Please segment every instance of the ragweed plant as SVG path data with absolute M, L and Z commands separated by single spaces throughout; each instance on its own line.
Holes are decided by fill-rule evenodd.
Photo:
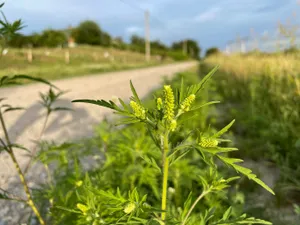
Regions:
M 26 198 L 13 195 L 6 190 L 0 187 L 0 200 L 10 200 L 24 203 L 30 207 L 41 225 L 46 224 L 44 219 L 34 200 L 26 178 L 26 173 L 31 165 L 32 160 L 35 156 L 37 150 L 37 146 L 31 151 L 24 146 L 20 144 L 12 142 L 5 121 L 5 116 L 13 111 L 20 110 L 24 110 L 24 108 L 19 106 L 13 106 L 6 102 L 6 98 L 1 96 L 0 101 L 0 122 L 4 137 L 0 139 L 0 153 L 7 153 L 10 157 L 17 172 L 26 195 Z M 0 82 L 0 88 L 6 87 L 10 85 L 18 85 L 23 80 L 29 80 L 45 84 L 49 86 L 49 91 L 46 93 L 40 93 L 41 101 L 41 105 L 47 110 L 43 127 L 37 142 L 39 142 L 45 130 L 50 114 L 55 111 L 62 110 L 67 110 L 67 108 L 61 107 L 54 107 L 53 104 L 64 92 L 63 92 L 46 80 L 21 74 L 22 75 L 6 76 L 1 77 Z M 0 11 L 2 18 L 0 16 L 0 41 L 1 45 L 0 60 L 2 56 L 2 52 L 5 47 L 7 42 L 15 35 L 17 31 L 21 30 L 23 27 L 22 21 L 18 20 L 12 23 L 9 22 L 2 11 Z M 15 152 L 17 150 L 24 150 L 30 153 L 30 160 L 25 169 L 22 169 L 17 159 Z M 0 4 L 0 10 L 4 5 L 4 3 Z
M 107 206 L 106 210 L 112 210 L 119 215 L 112 222 L 110 217 L 110 223 L 116 224 L 131 223 L 150 224 L 155 221 L 160 224 L 237 224 L 241 223 L 254 224 L 270 224 L 269 222 L 253 218 L 247 218 L 245 214 L 237 218 L 232 218 L 231 207 L 226 211 L 222 218 L 215 218 L 212 209 L 208 209 L 204 214 L 201 214 L 201 221 L 192 215 L 193 210 L 203 198 L 211 193 L 218 193 L 230 186 L 230 182 L 240 177 L 233 177 L 225 179 L 217 175 L 217 171 L 218 167 L 215 161 L 217 159 L 221 161 L 226 165 L 236 170 L 237 172 L 246 176 L 273 194 L 275 193 L 249 169 L 237 164 L 243 160 L 228 157 L 227 153 L 238 150 L 236 148 L 223 146 L 223 142 L 229 142 L 229 140 L 221 138 L 229 129 L 233 125 L 234 120 L 222 129 L 212 134 L 208 131 L 200 133 L 197 129 L 193 130 L 182 140 L 175 138 L 180 127 L 184 127 L 186 121 L 194 118 L 188 113 L 198 110 L 202 107 L 217 103 L 219 101 L 213 101 L 202 104 L 196 104 L 195 100 L 201 97 L 201 91 L 206 83 L 216 71 L 217 66 L 197 84 L 185 87 L 183 80 L 179 89 L 174 89 L 169 85 L 165 85 L 160 96 L 154 96 L 156 108 L 146 108 L 140 99 L 132 83 L 130 85 L 133 94 L 128 105 L 120 98 L 118 104 L 112 101 L 82 99 L 74 100 L 73 102 L 89 103 L 112 109 L 117 114 L 123 116 L 117 124 L 126 124 L 141 123 L 147 128 L 148 133 L 156 147 L 160 152 L 160 160 L 141 155 L 144 160 L 161 174 L 161 193 L 160 191 L 161 206 L 159 211 L 147 204 L 147 210 L 142 207 L 138 207 L 138 201 L 129 203 L 126 199 L 121 200 L 123 195 L 119 195 L 111 198 L 128 204 L 121 206 L 117 203 Z M 209 181 L 200 175 L 199 180 L 202 184 L 202 191 L 193 203 L 193 205 L 191 200 L 184 205 L 182 211 L 176 215 L 168 209 L 168 198 L 169 170 L 177 162 L 184 159 L 185 155 L 193 151 L 199 153 L 201 159 L 210 167 L 211 175 Z M 94 217 L 93 224 L 103 223 L 107 223 L 104 218 L 98 219 Z M 96 195 L 103 195 L 103 191 L 91 187 L 90 189 Z M 138 214 L 131 214 L 139 209 L 144 213 Z M 83 203 L 79 204 L 86 204 L 87 208 L 90 208 L 89 204 Z M 96 205 L 91 207 L 95 209 Z M 146 197 L 142 198 L 146 201 Z

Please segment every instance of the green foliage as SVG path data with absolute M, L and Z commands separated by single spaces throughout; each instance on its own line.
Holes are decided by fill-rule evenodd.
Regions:
M 189 39 L 188 39 L 184 41 L 174 42 L 171 47 L 174 50 L 183 52 L 182 51 L 182 50 L 184 47 L 184 46 L 186 42 L 187 55 L 188 55 L 195 59 L 200 59 L 201 49 L 196 41 Z
M 241 162 L 241 160 L 224 156 L 219 154 L 227 154 L 228 152 L 237 150 L 236 148 L 226 147 L 219 147 L 219 143 L 226 142 L 229 140 L 219 138 L 229 129 L 233 122 L 211 136 L 207 134 L 201 134 L 200 139 L 195 139 L 189 135 L 180 140 L 176 138 L 176 134 L 180 129 L 184 127 L 180 122 L 180 118 L 184 117 L 188 112 L 200 108 L 190 100 L 192 95 L 194 99 L 199 97 L 204 85 L 218 68 L 216 68 L 197 84 L 187 87 L 181 82 L 180 88 L 173 91 L 171 86 L 165 85 L 161 94 L 154 97 L 155 102 L 160 103 L 154 108 L 146 108 L 140 99 L 132 83 L 130 83 L 133 96 L 131 98 L 130 104 L 126 104 L 123 100 L 119 99 L 120 104 L 119 106 L 112 101 L 80 99 L 72 101 L 75 102 L 94 104 L 114 110 L 118 114 L 124 117 L 116 124 L 141 124 L 148 131 L 145 135 L 149 136 L 152 141 L 155 155 L 151 156 L 144 152 L 137 153 L 144 161 L 145 165 L 152 167 L 152 174 L 157 174 L 152 179 L 151 185 L 155 198 L 150 203 L 152 207 L 157 208 L 157 200 L 161 198 L 162 203 L 161 210 L 161 219 L 160 224 L 187 223 L 190 219 L 191 213 L 196 205 L 203 197 L 211 192 L 219 192 L 229 187 L 228 183 L 238 178 L 234 177 L 226 180 L 217 176 L 215 172 L 218 167 L 214 160 L 214 155 L 226 164 L 232 166 L 236 171 L 245 175 L 250 179 L 254 181 L 273 194 L 275 193 L 265 184 L 254 175 L 250 170 L 234 163 Z M 193 150 L 199 153 L 198 158 L 203 162 L 202 166 L 207 165 L 210 171 L 210 180 L 203 177 L 198 181 L 202 184 L 202 193 L 191 207 L 189 203 L 190 210 L 180 217 L 172 215 L 172 210 L 167 208 L 167 190 L 169 177 L 168 172 L 172 173 L 172 167 L 176 165 L 181 161 L 189 154 L 194 154 Z M 271 224 L 262 220 L 257 220 L 253 218 L 247 218 L 243 215 L 232 221 L 232 224 L 245 223 L 250 223 Z M 149 223 L 153 218 L 159 220 L 155 213 L 151 212 L 141 217 L 141 224 Z M 161 195 L 158 194 L 157 179 L 161 176 L 163 176 Z M 116 217 L 117 220 L 122 219 L 130 221 L 131 217 L 124 213 Z M 124 211 L 117 201 L 115 204 L 110 206 L 114 210 Z M 135 209 L 136 205 L 133 204 L 128 207 L 128 212 Z M 208 140 L 212 140 L 212 144 L 201 144 Z M 221 218 L 218 223 L 223 223 Z M 223 219 L 224 223 L 229 222 Z M 116 198 L 114 194 L 111 198 Z M 131 188 L 135 187 L 134 183 Z M 138 165 L 135 161 L 134 165 Z
M 223 105 L 219 104 L 217 109 L 223 116 L 217 120 L 220 126 L 230 121 L 231 117 L 235 117 L 239 123 L 232 131 L 236 141 L 237 147 L 246 149 L 243 153 L 236 151 L 229 154 L 233 157 L 240 157 L 249 158 L 260 163 L 266 161 L 274 171 L 280 170 L 280 174 L 273 174 L 274 180 L 274 189 L 277 195 L 276 199 L 266 200 L 264 204 L 267 208 L 271 205 L 276 206 L 290 205 L 294 203 L 299 204 L 300 177 L 298 176 L 300 168 L 299 165 L 299 137 L 298 133 L 299 127 L 300 110 L 298 102 L 300 101 L 299 94 L 299 88 L 297 85 L 299 78 L 298 74 L 292 75 L 286 71 L 278 72 L 269 66 L 265 66 L 265 70 L 261 71 L 254 76 L 250 72 L 249 75 L 234 74 L 234 70 L 227 68 L 227 71 L 223 70 L 218 71 L 216 75 L 218 82 L 214 82 L 215 90 L 215 94 L 226 101 Z M 212 64 L 203 64 L 200 69 L 204 73 L 212 68 Z M 271 217 L 274 223 L 280 218 L 277 214 Z M 244 65 L 244 70 L 253 70 Z M 264 56 L 257 55 L 257 60 Z
M 216 47 L 212 47 L 208 49 L 207 49 L 205 53 L 205 57 L 208 57 L 212 55 L 215 55 L 220 53 L 220 50 Z
M 41 35 L 40 38 L 39 42 L 42 43 L 39 45 L 43 46 L 52 47 L 57 47 L 57 46 L 66 44 L 67 40 L 67 39 L 66 35 L 62 32 L 60 31 L 54 30 L 48 29 L 50 30 L 44 30 Z
M 96 22 L 88 20 L 89 21 L 84 21 L 79 24 L 78 27 L 73 30 L 72 35 L 75 39 L 77 43 L 81 44 L 100 45 L 103 43 L 102 38 L 103 33 L 100 28 L 99 26 Z

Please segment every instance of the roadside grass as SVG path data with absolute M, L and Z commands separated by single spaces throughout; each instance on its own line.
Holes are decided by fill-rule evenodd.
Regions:
M 158 56 L 153 55 L 150 61 L 146 62 L 143 54 L 130 51 L 123 51 L 111 48 L 96 47 L 88 46 L 80 46 L 72 49 L 68 49 L 70 57 L 70 62 L 66 64 L 65 57 L 67 49 L 62 49 L 54 48 L 56 49 L 44 48 L 32 49 L 32 55 L 33 59 L 31 63 L 29 63 L 27 57 L 28 49 L 8 49 L 8 53 L 1 58 L 0 69 L 0 77 L 7 75 L 18 74 L 25 74 L 50 80 L 60 79 L 99 73 L 106 72 L 145 67 L 164 64 L 173 62 L 173 59 L 167 58 L 161 61 Z

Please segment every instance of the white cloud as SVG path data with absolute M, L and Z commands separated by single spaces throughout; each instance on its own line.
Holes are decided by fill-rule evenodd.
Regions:
M 215 7 L 213 8 L 206 10 L 208 11 L 203 12 L 195 17 L 195 21 L 198 22 L 204 22 L 214 20 L 217 16 L 219 12 L 220 14 L 221 8 L 219 7 Z

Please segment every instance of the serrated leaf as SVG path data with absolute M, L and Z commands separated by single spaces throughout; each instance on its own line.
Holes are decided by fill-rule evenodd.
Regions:
M 150 165 L 157 169 L 161 174 L 161 169 L 157 164 L 154 158 L 151 157 L 150 159 L 148 156 L 144 156 L 140 155 L 141 158 Z
M 246 168 L 239 165 L 234 164 L 234 163 L 238 163 L 244 161 L 242 160 L 233 158 L 229 158 L 218 155 L 217 156 L 218 158 L 226 164 L 232 167 L 238 172 L 248 177 L 248 179 L 252 180 L 258 184 L 272 194 L 275 195 L 274 191 L 269 187 L 254 174 L 251 172 L 253 171 L 248 168 Z
M 71 101 L 75 103 L 81 102 L 82 103 L 87 103 L 96 105 L 112 109 L 116 110 L 115 106 L 108 102 L 104 100 L 98 100 L 82 99 L 79 99 Z
M 230 225 L 247 224 L 245 225 L 255 224 L 272 225 L 272 223 L 271 222 L 259 219 L 257 219 L 253 217 L 246 218 L 246 214 L 243 214 L 243 215 L 237 218 L 229 220 L 228 219 L 226 220 L 222 219 L 217 222 L 211 224 L 214 225 Z
M 202 151 L 210 153 L 215 155 L 216 154 L 221 153 L 225 153 L 239 150 L 236 148 L 223 147 L 207 148 L 203 148 L 199 147 L 197 148 L 201 148 Z
M 42 78 L 34 77 L 26 75 L 21 74 L 19 75 L 15 75 L 11 77 L 7 77 L 7 76 L 2 78 L 0 84 L 0 86 L 4 84 L 7 84 L 7 82 L 11 82 L 16 81 L 21 79 L 22 81 L 22 79 L 29 80 L 42 83 L 46 84 L 57 89 L 58 89 L 58 88 L 48 81 Z

